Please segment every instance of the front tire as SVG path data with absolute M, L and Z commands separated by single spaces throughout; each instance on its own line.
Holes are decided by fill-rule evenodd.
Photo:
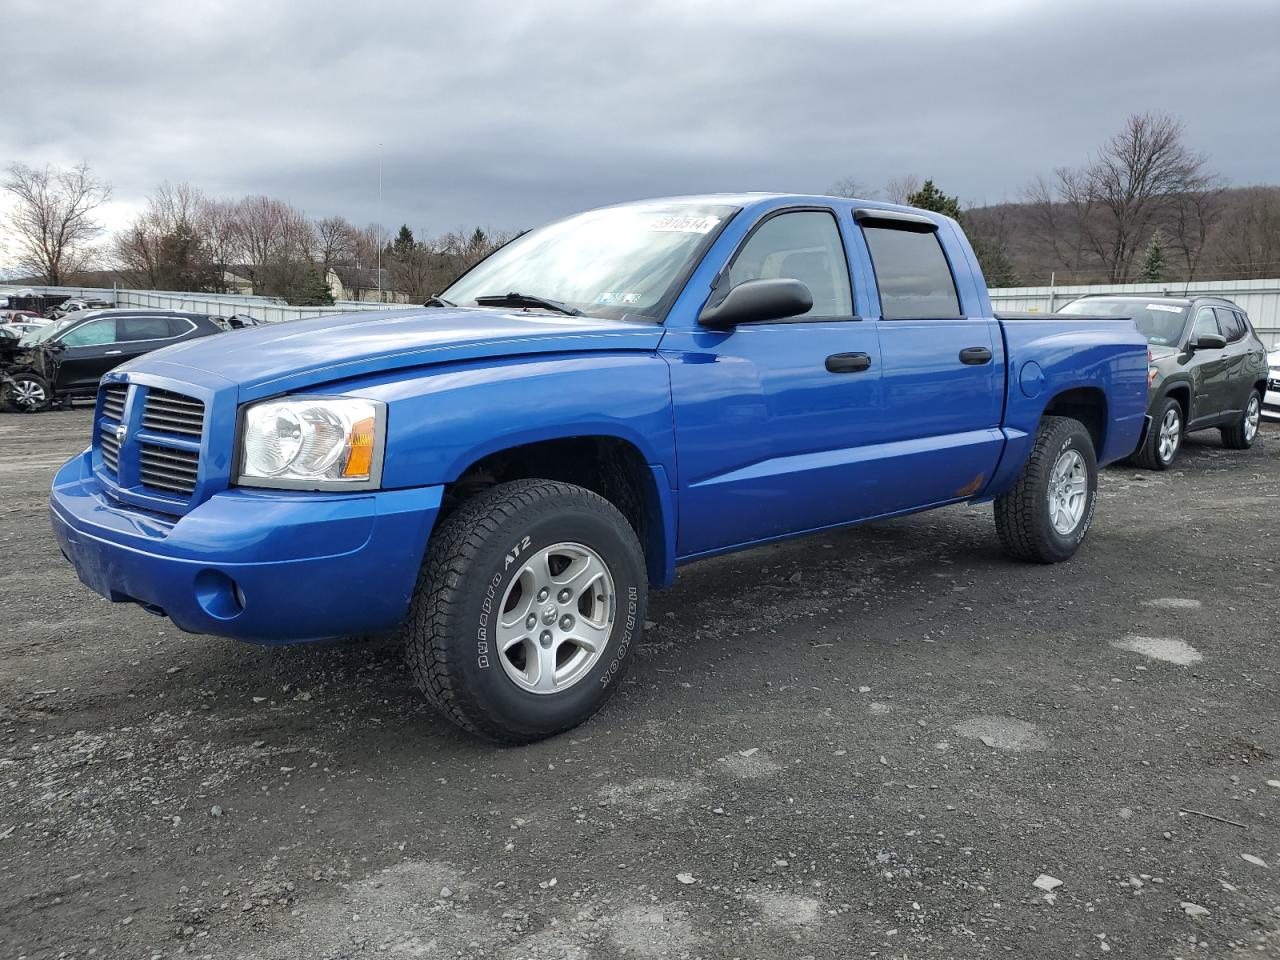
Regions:
M 1240 419 L 1230 427 L 1224 427 L 1220 429 L 1223 445 L 1230 449 L 1247 449 L 1252 447 L 1257 438 L 1261 415 L 1262 397 L 1255 388 L 1250 394 Z
M 47 379 L 33 372 L 24 371 L 10 375 L 4 389 L 4 402 L 6 407 L 14 412 L 27 413 L 41 412 L 49 407 L 52 399 L 52 391 Z
M 1171 468 L 1180 450 L 1184 432 L 1182 408 L 1176 398 L 1166 397 L 1158 408 L 1143 445 L 1131 458 L 1137 466 L 1152 470 L 1163 471 Z
M 1083 541 L 1091 524 L 1097 497 L 1097 463 L 1091 436 L 1082 423 L 1067 417 L 1044 417 L 1041 422 L 1030 454 L 1013 489 L 997 498 L 994 507 L 997 532 L 1006 550 L 1019 559 L 1046 564 L 1061 562 L 1071 557 Z
M 534 479 L 500 484 L 461 504 L 433 536 L 403 631 L 410 670 L 427 699 L 447 718 L 469 732 L 502 743 L 529 743 L 566 731 L 592 717 L 613 694 L 634 655 L 644 620 L 647 582 L 643 551 L 630 524 L 612 504 L 591 491 L 565 483 Z

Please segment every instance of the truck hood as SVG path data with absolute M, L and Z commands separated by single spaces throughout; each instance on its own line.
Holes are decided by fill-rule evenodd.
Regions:
M 242 400 L 291 391 L 341 379 L 411 367 L 486 358 L 558 352 L 611 351 L 649 351 L 656 349 L 664 328 L 655 324 L 559 315 L 538 311 L 459 307 L 433 308 L 326 316 L 245 329 L 198 339 L 150 353 L 118 368 L 122 372 L 180 375 L 175 366 L 202 371 L 239 385 Z

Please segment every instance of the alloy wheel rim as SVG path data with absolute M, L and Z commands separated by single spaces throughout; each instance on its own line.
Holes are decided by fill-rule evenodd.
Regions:
M 1250 399 L 1246 414 L 1244 426 L 1244 434 L 1247 442 L 1252 442 L 1258 430 L 1260 418 L 1260 404 L 1257 396 L 1255 393 Z
M 16 402 L 23 406 L 36 406 L 45 400 L 45 391 L 39 383 L 29 380 L 19 380 L 15 383 L 14 390 Z
M 1162 462 L 1167 463 L 1171 461 L 1180 443 L 1180 416 L 1176 410 L 1170 409 L 1165 415 L 1160 424 L 1158 439 L 1158 454 Z
M 527 559 L 508 587 L 501 603 L 496 633 L 498 658 L 507 677 L 523 691 L 543 695 L 563 692 L 581 681 L 599 661 L 608 643 L 616 607 L 615 582 L 607 565 L 595 550 L 578 542 L 561 542 L 542 549 Z
M 1062 535 L 1068 535 L 1076 529 L 1084 514 L 1088 488 L 1088 478 L 1084 460 L 1079 451 L 1068 449 L 1061 454 L 1051 470 L 1048 487 L 1048 501 L 1050 520 L 1055 530 Z

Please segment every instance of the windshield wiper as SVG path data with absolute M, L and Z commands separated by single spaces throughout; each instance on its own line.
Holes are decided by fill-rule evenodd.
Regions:
M 509 292 L 505 294 L 478 296 L 474 299 L 478 306 L 511 306 L 540 307 L 556 311 L 571 316 L 582 316 L 582 311 L 561 302 L 532 295 L 516 292 Z
M 456 307 L 456 304 L 439 296 L 433 295 L 426 299 L 423 306 L 428 307 Z

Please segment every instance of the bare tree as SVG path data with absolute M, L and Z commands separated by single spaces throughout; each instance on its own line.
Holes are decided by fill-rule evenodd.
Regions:
M 110 198 L 110 186 L 94 176 L 86 163 L 67 169 L 56 169 L 46 165 L 42 170 L 15 162 L 8 169 L 8 177 L 2 186 L 14 197 L 15 203 L 8 220 L 16 238 L 18 265 L 50 285 L 62 285 L 76 272 L 87 267 L 91 254 L 90 243 L 102 230 L 93 214 Z
M 887 182 L 883 190 L 883 195 L 890 203 L 905 204 L 909 196 L 919 191 L 921 187 L 921 180 L 914 174 L 907 174 L 898 177 L 892 178 Z
M 344 217 L 332 216 L 315 221 L 313 226 L 316 243 L 316 259 L 323 274 L 336 265 L 349 263 L 355 255 L 357 229 Z
M 1218 177 L 1206 176 L 1202 187 L 1178 192 L 1170 198 L 1168 213 L 1164 216 L 1163 230 L 1170 239 L 1169 245 L 1180 254 L 1185 266 L 1185 279 L 1189 281 L 1195 278 L 1210 235 L 1225 209 L 1225 183 Z
M 1280 189 L 1273 187 L 1252 187 L 1241 191 L 1243 195 L 1231 206 L 1230 229 L 1216 231 L 1217 270 L 1232 279 L 1265 279 L 1280 275 Z
M 867 199 L 873 199 L 875 192 L 852 176 L 842 178 L 831 185 L 827 191 L 828 195 L 836 197 Z
M 174 186 L 164 182 L 148 200 L 147 208 L 123 231 L 117 235 L 112 246 L 115 261 L 130 284 L 153 289 L 202 290 L 213 288 L 221 278 L 221 271 L 213 262 L 208 240 L 208 212 L 210 203 L 197 188 L 185 183 Z

